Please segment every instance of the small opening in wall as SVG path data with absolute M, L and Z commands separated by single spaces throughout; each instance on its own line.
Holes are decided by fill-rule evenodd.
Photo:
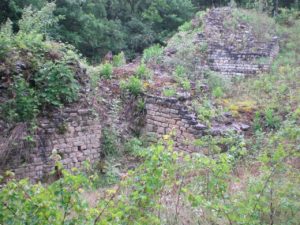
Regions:
M 78 148 L 78 151 L 81 151 L 81 149 L 82 151 L 81 146 L 76 147 Z

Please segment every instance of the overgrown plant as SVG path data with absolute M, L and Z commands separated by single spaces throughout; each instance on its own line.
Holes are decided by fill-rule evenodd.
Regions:
M 152 63 L 156 64 L 160 62 L 163 51 L 163 49 L 160 45 L 156 44 L 144 50 L 143 54 L 142 61 L 143 62 L 147 64 L 150 63 L 150 64 Z
M 120 82 L 120 87 L 123 91 L 127 91 L 131 94 L 135 96 L 136 96 L 140 95 L 143 91 L 143 84 L 141 80 L 137 77 L 135 76 L 131 76 L 128 80 L 124 80 Z
M 100 76 L 105 78 L 106 79 L 111 79 L 113 72 L 113 68 L 112 64 L 108 63 L 106 63 L 102 65 L 100 71 Z
M 117 55 L 113 56 L 113 66 L 118 67 L 122 66 L 126 64 L 126 58 L 124 52 L 121 52 Z

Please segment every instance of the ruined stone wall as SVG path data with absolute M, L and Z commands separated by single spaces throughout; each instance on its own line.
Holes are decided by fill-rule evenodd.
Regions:
M 254 75 L 260 72 L 264 72 L 269 70 L 271 63 L 276 55 L 278 54 L 279 50 L 279 45 L 276 39 L 269 44 L 265 43 L 259 48 L 261 49 L 256 49 L 256 52 L 232 52 L 229 48 L 216 45 L 212 45 L 209 49 L 208 60 L 208 65 L 211 70 L 218 72 L 225 75 Z
M 207 45 L 207 62 L 206 66 L 211 70 L 224 75 L 252 75 L 269 70 L 272 62 L 279 52 L 279 42 L 277 37 L 273 35 L 273 38 L 258 38 L 253 29 L 254 29 L 251 25 L 240 20 L 238 21 L 233 15 L 233 9 L 226 7 L 224 8 L 218 8 L 210 10 L 205 17 L 205 27 L 203 32 L 198 33 L 195 44 L 203 45 L 203 44 Z M 225 23 L 233 23 L 234 20 L 238 24 L 233 28 Z
M 235 120 L 229 112 L 225 113 L 212 119 L 209 127 L 203 124 L 198 118 L 197 114 L 189 106 L 191 102 L 191 97 L 185 98 L 181 97 L 177 98 L 173 97 L 169 98 L 160 96 L 146 95 L 145 100 L 146 105 L 145 126 L 143 132 L 150 141 L 154 143 L 163 138 L 164 135 L 171 135 L 174 142 L 174 146 L 175 150 L 181 150 L 189 152 L 200 152 L 206 154 L 205 149 L 195 145 L 195 141 L 206 135 L 217 136 L 221 136 L 231 132 L 242 133 L 247 131 L 250 127 L 250 126 L 240 121 Z
M 174 134 L 174 144 L 175 150 L 182 150 L 191 152 L 200 151 L 200 149 L 194 145 L 194 140 L 202 136 L 207 128 L 203 125 L 198 122 L 195 114 L 190 113 L 186 105 L 185 105 L 187 100 L 180 100 L 176 98 L 168 98 L 148 95 L 146 98 L 146 110 L 147 112 L 145 120 L 146 125 L 143 131 L 150 137 L 154 137 L 154 141 L 161 139 L 165 135 Z
M 1 167 L 2 173 L 7 170 L 14 172 L 17 179 L 28 178 L 33 181 L 47 181 L 49 177 L 50 172 L 54 170 L 54 162 L 51 156 L 53 149 L 56 149 L 61 158 L 62 163 L 66 169 L 70 169 L 74 167 L 79 168 L 81 167 L 84 161 L 89 160 L 92 164 L 98 161 L 100 156 L 101 138 L 101 125 L 98 119 L 93 114 L 91 110 L 74 107 L 72 108 L 67 108 L 62 111 L 57 111 L 46 117 L 42 117 L 39 122 L 38 125 L 37 135 L 33 138 L 37 141 L 31 144 L 22 145 L 20 140 L 15 143 L 13 147 L 11 146 Z

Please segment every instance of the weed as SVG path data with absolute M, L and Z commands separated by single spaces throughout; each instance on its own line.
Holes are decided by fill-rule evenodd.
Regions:
M 131 76 L 128 80 L 124 80 L 120 82 L 120 88 L 124 91 L 130 91 L 128 92 L 135 96 L 136 96 L 140 95 L 143 91 L 143 84 L 141 80 L 137 77 L 135 76 Z
M 268 107 L 265 111 L 264 115 L 265 121 L 267 127 L 273 129 L 278 129 L 280 126 L 280 117 L 276 116 L 273 109 L 269 108 Z
M 175 96 L 177 92 L 176 93 L 176 89 L 172 88 L 164 88 L 163 91 L 163 95 L 167 97 L 171 97 Z
M 102 133 L 102 150 L 106 158 L 109 157 L 114 156 L 119 154 L 118 150 L 119 150 L 117 141 L 117 137 L 116 133 L 113 129 L 109 128 L 103 128 Z
M 140 79 L 151 79 L 152 76 L 151 71 L 147 68 L 146 64 L 143 63 L 139 65 L 135 73 L 136 76 Z
M 100 76 L 105 78 L 106 79 L 111 79 L 113 72 L 113 66 L 109 63 L 104 63 L 106 64 L 102 65 L 100 72 Z
M 147 64 L 148 63 L 154 63 L 156 64 L 160 62 L 163 51 L 163 49 L 158 43 L 157 45 L 153 45 L 153 46 L 146 49 L 145 49 L 143 53 L 142 62 Z
M 185 67 L 181 65 L 177 65 L 179 66 L 176 66 L 175 73 L 175 77 L 178 78 L 182 78 L 186 77 L 186 74 L 187 72 Z
M 143 143 L 137 138 L 132 138 L 126 142 L 124 147 L 126 152 L 127 153 L 132 154 L 134 156 L 143 156 L 144 154 L 145 148 L 143 148 Z
M 192 28 L 192 22 L 186 22 L 177 29 L 182 32 L 186 32 L 192 30 L 193 26 Z
M 114 55 L 113 57 L 113 61 L 112 63 L 114 67 L 118 67 L 122 66 L 126 64 L 126 60 L 124 52 L 120 52 L 118 55 Z
M 223 97 L 224 93 L 222 88 L 221 87 L 217 87 L 213 89 L 212 94 L 215 98 L 219 98 Z

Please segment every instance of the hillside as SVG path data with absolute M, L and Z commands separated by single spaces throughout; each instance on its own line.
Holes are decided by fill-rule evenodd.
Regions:
M 39 26 L 35 18 L 47 18 L 48 25 L 56 23 L 54 4 L 50 4 L 41 10 L 24 13 L 17 32 L 13 32 L 12 24 L 8 21 L 1 29 L 0 36 L 0 182 L 0 224 L 231 224 L 299 224 L 300 175 L 300 107 L 300 29 L 299 10 L 283 11 L 274 18 L 254 9 L 244 9 L 233 7 L 217 7 L 196 13 L 193 19 L 184 23 L 163 45 L 156 44 L 143 50 L 143 54 L 131 62 L 127 61 L 125 52 L 107 54 L 100 65 L 90 65 L 71 45 L 53 41 L 43 25 Z

